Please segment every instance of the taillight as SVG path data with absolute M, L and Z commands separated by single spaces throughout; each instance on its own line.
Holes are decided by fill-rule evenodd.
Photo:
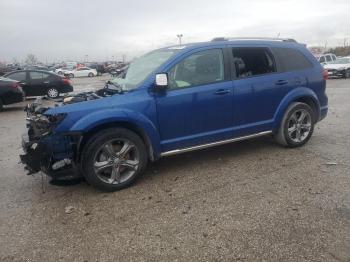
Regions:
M 328 78 L 328 71 L 325 69 L 323 69 L 322 75 L 324 80 L 327 80 Z
M 18 82 L 13 82 L 11 86 L 13 87 L 11 88 L 18 89 L 19 89 L 20 86 Z
M 69 79 L 63 78 L 63 82 L 66 84 L 67 84 L 71 85 L 71 81 Z

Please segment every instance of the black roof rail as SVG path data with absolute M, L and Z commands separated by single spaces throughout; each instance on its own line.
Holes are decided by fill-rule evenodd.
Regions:
M 293 39 L 289 38 L 278 38 L 260 37 L 228 37 L 230 38 L 224 37 L 216 37 L 211 40 L 212 42 L 221 41 L 239 40 L 266 40 L 275 41 L 292 42 L 297 43 L 297 41 Z

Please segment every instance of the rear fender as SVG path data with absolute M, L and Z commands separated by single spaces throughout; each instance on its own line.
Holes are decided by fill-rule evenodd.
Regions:
M 275 133 L 277 132 L 279 128 L 284 115 L 289 105 L 293 102 L 298 101 L 298 100 L 307 98 L 308 99 L 312 99 L 312 100 L 316 106 L 316 112 L 319 117 L 320 113 L 320 104 L 316 94 L 309 88 L 303 87 L 299 87 L 295 89 L 294 89 L 287 94 L 283 99 L 279 105 L 275 113 L 274 117 L 273 132 Z

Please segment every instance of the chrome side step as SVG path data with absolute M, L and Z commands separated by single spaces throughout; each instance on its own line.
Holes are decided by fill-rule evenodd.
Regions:
M 240 137 L 231 139 L 214 142 L 206 144 L 199 145 L 181 149 L 177 149 L 161 153 L 161 157 L 174 155 L 188 152 L 202 149 L 216 146 L 226 144 L 235 142 L 248 139 L 257 137 L 267 135 L 272 133 L 272 131 L 265 131 L 263 132 L 262 132 L 250 135 Z

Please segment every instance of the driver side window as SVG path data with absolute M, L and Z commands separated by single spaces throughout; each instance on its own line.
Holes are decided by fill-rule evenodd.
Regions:
M 212 49 L 210 50 L 202 51 L 191 55 L 180 62 L 171 69 L 168 74 L 169 84 L 169 89 L 176 89 L 208 84 L 223 81 L 224 79 L 224 69 L 223 54 L 221 49 Z

